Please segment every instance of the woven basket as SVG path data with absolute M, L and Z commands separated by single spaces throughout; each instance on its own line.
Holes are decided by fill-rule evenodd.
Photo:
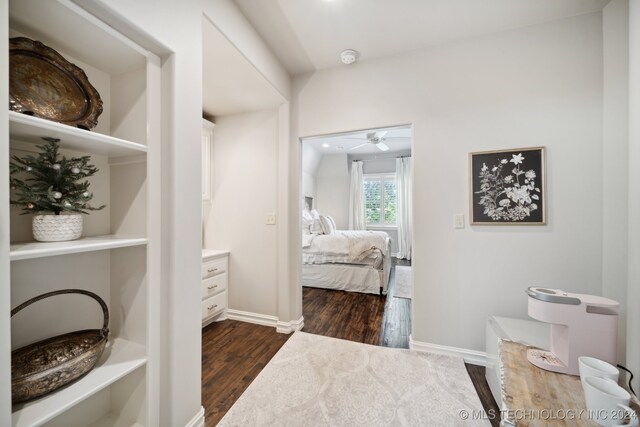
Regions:
M 11 311 L 11 317 L 33 303 L 52 296 L 74 293 L 86 295 L 96 300 L 103 310 L 104 320 L 102 329 L 82 330 L 61 335 L 37 342 L 13 351 L 11 355 L 12 402 L 16 403 L 31 400 L 49 393 L 85 375 L 94 367 L 104 350 L 107 341 L 109 317 L 108 309 L 104 301 L 97 295 L 89 291 L 78 289 L 64 289 L 43 294 L 35 297 L 23 303 Z

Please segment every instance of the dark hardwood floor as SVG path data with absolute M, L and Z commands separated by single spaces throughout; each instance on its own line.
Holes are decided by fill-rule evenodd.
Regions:
M 409 336 L 411 328 L 411 300 L 393 297 L 395 278 L 395 268 L 392 268 L 388 289 L 387 296 L 303 287 L 303 306 L 304 326 L 303 331 L 315 334 L 375 345 L 400 348 L 409 348 Z M 410 265 L 410 261 L 393 259 L 393 265 Z
M 288 339 L 291 335 L 276 333 L 276 328 L 229 320 L 215 322 L 202 329 L 202 404 L 205 409 L 206 427 L 215 426 L 265 366 Z
M 205 408 L 206 426 L 215 426 L 263 368 L 287 340 L 290 335 L 278 334 L 274 328 L 227 320 L 214 323 L 203 329 L 202 382 L 202 401 Z M 387 296 L 374 295 L 310 288 L 303 288 L 303 311 L 305 332 L 376 345 L 408 349 L 411 326 L 411 300 L 393 297 L 396 270 L 393 267 Z M 466 364 L 466 368 L 487 414 L 498 414 L 499 410 L 492 396 L 484 376 L 484 367 Z M 410 265 L 410 261 L 394 260 L 394 265 Z M 494 427 L 499 425 L 499 418 L 490 421 Z

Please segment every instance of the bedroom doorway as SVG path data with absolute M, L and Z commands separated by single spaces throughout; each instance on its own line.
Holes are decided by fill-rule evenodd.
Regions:
M 301 180 L 302 268 L 301 281 L 303 300 L 304 331 L 378 345 L 408 348 L 411 327 L 412 171 L 412 129 L 410 125 L 367 129 L 312 137 L 302 139 Z

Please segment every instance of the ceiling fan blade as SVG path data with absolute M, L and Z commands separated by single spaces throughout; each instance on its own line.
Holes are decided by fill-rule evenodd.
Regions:
M 396 141 L 398 142 L 411 141 L 411 138 L 409 137 L 386 137 L 388 138 L 384 138 L 384 140 L 389 141 Z
M 383 131 L 376 133 L 376 134 L 379 139 L 383 139 L 388 132 L 389 131 Z
M 359 148 L 363 146 L 365 146 L 369 144 L 370 143 L 366 142 L 351 148 L 351 150 L 353 150 Z
M 344 139 L 348 139 L 361 140 L 368 140 L 367 138 L 357 137 L 344 137 Z
M 389 147 L 385 144 L 382 142 L 380 142 L 376 144 L 376 147 L 380 149 L 380 150 L 384 152 L 389 150 Z

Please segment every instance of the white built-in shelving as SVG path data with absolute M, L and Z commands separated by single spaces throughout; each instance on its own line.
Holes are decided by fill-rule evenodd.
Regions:
M 36 117 L 9 111 L 10 135 L 13 140 L 37 144 L 44 144 L 43 137 L 60 139 L 59 143 L 62 148 L 88 152 L 97 155 L 112 157 L 120 157 L 143 154 L 147 152 L 146 145 L 92 132 Z
M 11 298 L 11 308 L 36 295 L 61 288 L 82 288 L 97 293 L 109 305 L 110 333 L 107 348 L 95 368 L 79 380 L 50 394 L 26 403 L 11 405 L 7 387 L 0 388 L 0 409 L 11 407 L 11 414 L 0 410 L 0 426 L 26 427 L 43 425 L 54 427 L 122 427 L 158 425 L 160 292 L 160 184 L 161 180 L 160 141 L 160 60 L 156 55 L 141 47 L 70 0 L 8 0 L 8 14 L 0 12 L 0 33 L 7 30 L 9 37 L 28 37 L 43 42 L 83 69 L 101 96 L 104 110 L 95 128 L 90 131 L 15 112 L 0 114 L 0 132 L 7 129 L 9 138 L 0 137 L 0 152 L 16 155 L 33 152 L 49 138 L 58 139 L 63 155 L 88 155 L 101 170 L 90 179 L 94 205 L 106 204 L 106 209 L 85 216 L 85 230 L 81 239 L 65 242 L 38 242 L 31 240 L 30 219 L 13 206 L 9 215 L 0 215 L 0 231 L 9 230 L 10 236 L 0 232 L 0 271 L 10 270 L 10 277 L 0 274 L 0 287 Z M 0 340 L 14 349 L 50 336 L 93 327 L 101 313 L 96 303 L 74 294 L 41 300 L 12 318 L 9 331 L 6 320 L 10 317 L 8 303 L 0 308 Z M 7 379 L 11 362 L 0 354 L 0 379 Z M 8 169 L 1 166 L 0 185 L 8 188 Z M 0 66 L 9 56 L 6 43 L 0 46 Z M 7 198 L 3 197 L 0 203 L 3 212 L 9 212 Z M 0 89 L 0 100 L 8 106 L 7 94 Z
M 143 237 L 138 237 L 110 235 L 102 236 L 87 237 L 72 241 L 58 242 L 22 242 L 10 244 L 10 255 L 11 261 L 15 261 L 54 256 L 97 251 L 135 246 L 143 245 L 147 245 L 147 238 Z
M 63 388 L 56 391 L 44 398 L 22 404 L 15 405 L 12 417 L 13 426 L 19 427 L 26 426 L 40 425 L 52 419 L 78 403 L 100 391 L 111 384 L 140 367 L 146 364 L 147 360 L 145 348 L 135 343 L 120 339 L 115 339 L 113 343 L 108 343 L 107 348 L 101 359 L 93 370 L 70 387 Z

